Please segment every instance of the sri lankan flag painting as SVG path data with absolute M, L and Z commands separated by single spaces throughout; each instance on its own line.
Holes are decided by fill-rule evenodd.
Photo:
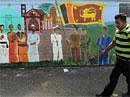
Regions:
M 103 17 L 102 17 L 105 6 L 104 4 L 96 3 L 79 4 L 78 4 L 71 2 L 66 2 L 64 3 L 59 5 L 59 9 L 61 14 L 63 24 L 65 25 L 66 24 L 101 24 L 105 23 L 103 21 Z

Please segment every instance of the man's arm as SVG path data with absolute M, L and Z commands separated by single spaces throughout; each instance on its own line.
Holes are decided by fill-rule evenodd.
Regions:
M 106 52 L 113 48 L 115 45 L 115 41 L 113 41 L 108 45 L 110 46 L 107 46 L 104 50 L 100 52 L 100 55 L 102 55 Z
M 115 46 L 115 41 L 113 41 L 108 45 L 109 46 L 104 49 L 105 51 L 109 51 L 111 49 Z

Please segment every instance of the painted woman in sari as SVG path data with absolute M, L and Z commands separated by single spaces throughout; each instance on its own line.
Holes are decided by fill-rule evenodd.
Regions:
M 8 40 L 7 35 L 4 31 L 4 25 L 0 25 L 0 32 L 1 30 L 0 35 L 0 63 L 9 63 L 9 57 L 8 44 Z
M 39 60 L 39 55 L 38 46 L 40 42 L 40 38 L 39 34 L 35 32 L 36 28 L 35 29 L 35 25 L 32 24 L 31 27 L 32 31 L 30 32 L 29 32 L 27 40 L 28 48 L 28 49 L 29 62 L 38 62 Z
M 18 57 L 18 39 L 16 33 L 12 30 L 14 30 L 14 27 L 11 23 L 9 26 L 10 32 L 8 32 L 9 48 L 9 59 L 11 63 L 19 62 Z
M 22 32 L 21 26 L 19 23 L 17 26 L 18 30 L 17 34 L 18 40 L 18 54 L 19 62 L 28 62 L 28 54 L 27 41 L 27 37 L 26 33 Z

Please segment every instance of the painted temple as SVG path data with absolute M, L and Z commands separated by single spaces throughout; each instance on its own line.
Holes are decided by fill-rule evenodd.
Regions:
M 28 32 L 30 31 L 30 25 L 33 24 L 38 28 L 35 29 L 39 32 L 42 32 L 44 30 L 52 29 L 53 26 L 57 25 L 61 25 L 62 23 L 60 17 L 57 16 L 56 9 L 53 5 L 50 9 L 50 14 L 49 15 L 44 12 L 43 10 L 39 9 L 35 9 L 33 8 L 28 11 L 23 15 L 24 19 L 25 27 L 25 31 Z

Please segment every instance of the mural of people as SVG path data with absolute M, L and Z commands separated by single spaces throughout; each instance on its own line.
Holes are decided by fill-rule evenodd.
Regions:
M 18 40 L 18 52 L 19 62 L 28 62 L 28 54 L 27 51 L 28 53 L 27 42 L 27 37 L 25 33 L 23 32 L 22 31 L 21 25 L 19 23 L 17 26 L 18 30 L 17 34 Z
M 108 36 L 107 32 L 107 28 L 108 27 L 104 26 L 102 28 L 102 37 L 98 37 L 97 41 L 97 45 L 99 49 L 99 53 L 100 52 L 104 49 L 110 44 L 112 40 L 110 36 Z M 101 56 L 99 56 L 99 64 L 108 64 L 108 56 L 109 56 L 108 52 L 106 52 Z
M 76 27 L 72 28 L 74 29 L 73 33 L 70 34 L 72 35 L 70 35 L 68 40 L 67 40 L 70 47 L 71 53 L 73 60 L 78 61 L 80 60 L 80 34 L 78 32 L 78 28 L 74 28 Z
M 53 49 L 53 60 L 55 61 L 59 61 L 63 59 L 63 55 L 62 46 L 62 35 L 58 33 L 62 32 L 61 31 L 59 27 L 55 27 L 57 28 L 54 28 L 54 33 L 51 34 L 51 41 Z
M 91 39 L 90 38 L 88 34 L 88 31 L 87 33 L 85 29 L 81 29 L 81 30 L 83 34 L 81 36 L 81 58 L 84 64 L 89 64 L 89 59 L 90 55 L 89 57 L 90 53 L 89 55 L 90 51 L 89 53 L 89 47 Z
M 38 46 L 40 42 L 40 37 L 38 33 L 35 33 L 35 26 L 33 23 L 31 26 L 32 31 L 30 32 L 29 33 L 27 39 L 28 48 L 28 52 L 29 62 L 38 62 L 39 60 L 39 55 Z
M 53 45 L 50 40 L 51 36 L 50 33 L 52 33 L 53 27 L 54 26 L 59 25 L 63 26 L 64 30 L 64 35 L 62 32 L 61 36 L 64 39 L 60 40 L 62 41 L 62 47 L 63 52 L 61 51 L 63 55 L 58 55 L 62 57 L 59 59 L 54 59 L 57 60 L 64 59 L 65 62 L 70 65 L 70 61 L 73 64 L 77 63 L 77 64 L 81 63 L 77 60 L 81 60 L 81 62 L 86 62 L 83 64 L 89 63 L 84 61 L 88 61 L 88 57 L 90 53 L 90 60 L 91 64 L 97 64 L 97 54 L 98 56 L 97 48 L 98 47 L 96 44 L 97 40 L 97 36 L 101 36 L 103 34 L 101 33 L 97 33 L 97 31 L 101 30 L 99 26 L 100 25 L 105 22 L 106 25 L 109 25 L 110 28 L 108 32 L 111 36 L 115 35 L 113 33 L 115 29 L 114 22 L 114 18 L 113 18 L 115 14 L 119 13 L 119 7 L 120 4 L 116 2 L 105 2 L 103 3 L 99 1 L 96 2 L 91 4 L 83 0 L 78 1 L 74 0 L 73 3 L 64 1 L 59 6 L 58 2 L 59 10 L 57 9 L 57 5 L 54 4 L 53 0 L 51 0 L 47 3 L 42 0 L 38 2 L 35 0 L 31 0 L 33 1 L 37 3 L 38 4 L 28 4 L 27 0 L 24 0 L 17 2 L 17 6 L 15 0 L 11 0 L 11 7 L 10 5 L 10 1 L 6 0 L 8 1 L 3 4 L 1 1 L 0 12 L 3 14 L 0 14 L 0 24 L 3 24 L 5 28 L 4 32 L 10 32 L 8 25 L 12 23 L 14 27 L 14 31 L 12 32 L 16 32 L 17 36 L 17 40 L 18 44 L 18 53 L 14 55 L 18 56 L 18 62 L 29 62 L 29 48 L 31 49 L 28 44 L 26 45 L 29 34 L 28 32 L 32 33 L 32 29 L 31 25 L 34 24 L 35 26 L 35 34 L 38 32 L 40 36 L 40 44 L 36 47 L 40 48 L 38 53 L 40 58 L 39 60 L 41 61 L 45 61 L 46 60 L 51 61 L 52 59 Z M 88 40 L 84 41 L 85 36 L 84 34 L 82 38 L 82 33 L 79 33 L 72 29 L 71 30 L 72 26 L 76 24 L 78 28 L 79 27 L 78 31 L 81 28 L 87 28 L 88 31 L 91 38 L 91 41 L 92 45 L 90 45 L 91 50 L 90 48 L 89 50 L 92 52 L 87 51 L 87 41 L 88 41 L 88 45 L 90 40 L 88 38 Z M 115 54 L 113 52 L 113 55 L 110 55 L 110 59 L 112 60 L 112 63 L 114 63 Z M 19 23 L 24 30 L 21 31 L 20 25 L 18 29 L 17 27 Z M 75 6 L 73 13 L 69 10 L 74 8 L 72 7 Z M 71 60 L 72 58 L 76 61 L 78 61 L 79 62 L 74 62 Z M 77 11 L 82 14 L 77 15 Z M 80 9 L 82 9 L 81 13 Z M 68 41 L 66 44 L 66 40 Z M 68 46 L 66 49 L 66 45 Z M 12 49 L 12 45 L 11 48 L 9 49 Z M 106 5 L 108 6 L 103 6 Z M 114 11 L 109 11 L 112 10 Z M 86 37 L 87 39 L 87 34 Z
M 14 30 L 14 27 L 11 23 L 9 26 L 10 32 L 8 32 L 9 48 L 9 59 L 11 63 L 18 62 L 19 62 L 18 55 L 18 39 L 16 33 L 12 30 Z
M 7 35 L 4 31 L 4 25 L 0 25 L 0 32 L 1 30 L 0 35 L 0 63 L 9 63 L 9 57 L 8 44 L 8 40 Z

